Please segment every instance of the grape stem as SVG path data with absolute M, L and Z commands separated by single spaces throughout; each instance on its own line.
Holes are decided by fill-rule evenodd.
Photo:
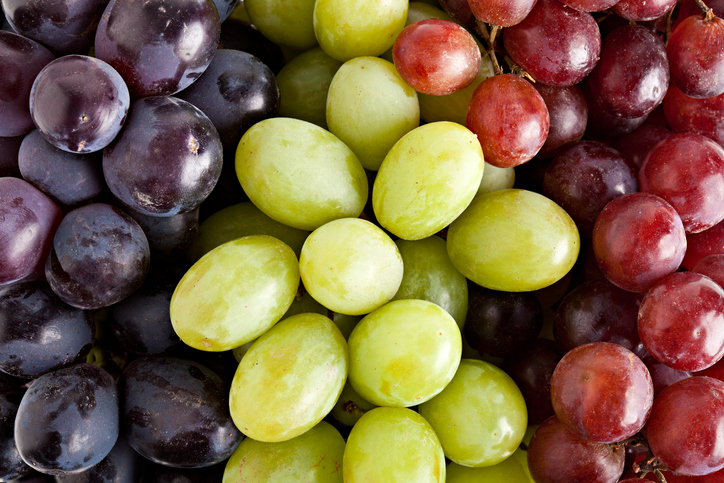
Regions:
M 489 32 L 487 26 L 484 22 L 476 21 L 477 26 L 476 30 L 487 42 L 489 47 L 485 54 L 489 56 L 493 65 L 495 75 L 501 75 L 503 72 L 498 62 L 495 52 L 495 43 L 497 35 L 501 27 L 494 24 Z
M 633 472 L 640 477 L 642 477 L 649 473 L 653 472 L 660 483 L 666 483 L 666 479 L 661 471 L 667 470 L 666 466 L 661 463 L 656 456 L 649 453 L 648 457 L 641 462 L 635 462 L 632 466 Z
M 515 63 L 510 57 L 506 55 L 505 60 L 509 67 L 511 72 L 518 77 L 522 77 L 526 79 L 532 83 L 536 82 L 534 78 L 528 73 Z
M 706 4 L 702 1 L 704 0 L 694 0 L 697 5 L 700 9 L 704 17 L 704 21 L 709 21 L 714 20 L 715 16 L 712 9 L 706 6 Z

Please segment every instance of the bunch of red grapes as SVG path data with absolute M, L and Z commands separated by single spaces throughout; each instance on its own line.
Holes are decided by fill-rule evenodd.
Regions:
M 0 0 L 5 17 L 0 35 L 0 481 L 232 481 L 234 454 L 245 436 L 229 409 L 229 391 L 241 354 L 191 348 L 168 310 L 176 287 L 195 262 L 217 245 L 246 235 L 271 235 L 289 245 L 298 257 L 309 231 L 277 219 L 240 186 L 237 148 L 246 132 L 264 120 L 293 116 L 336 133 L 326 95 L 340 66 L 362 56 L 382 57 L 422 109 L 395 142 L 422 122 L 457 121 L 478 138 L 486 165 L 479 192 L 464 201 L 471 207 L 494 173 L 508 173 L 491 190 L 513 189 L 537 192 L 565 210 L 580 235 L 580 255 L 571 270 L 550 286 L 531 291 L 506 290 L 468 273 L 450 254 L 450 265 L 464 281 L 464 305 L 458 323 L 464 341 L 463 356 L 496 364 L 512 378 L 525 401 L 529 425 L 539 425 L 524 448 L 528 475 L 535 483 L 694 482 L 724 481 L 724 22 L 724 0 L 437 0 L 410 3 L 406 26 L 392 27 L 394 35 L 355 33 L 336 46 L 318 0 L 303 22 L 312 40 L 292 45 L 258 13 L 259 2 L 281 9 L 282 0 L 256 0 L 245 22 L 243 2 L 228 0 Z M 369 402 L 343 394 L 336 403 L 352 421 L 331 413 L 320 415 L 346 438 Z M 314 300 L 299 312 L 316 311 L 333 319 L 347 339 L 356 322 Z M 357 214 L 399 241 L 365 192 Z M 452 290 L 432 274 L 428 297 L 453 315 Z M 295 186 L 275 187 L 265 178 L 258 189 L 277 203 Z M 356 36 L 373 35 L 383 48 L 354 52 Z M 377 169 L 363 161 L 358 169 L 373 192 Z M 552 260 L 565 258 L 565 247 L 553 247 Z M 344 482 L 365 481 L 345 469 Z M 244 206 L 245 215 L 234 220 L 229 213 Z M 306 207 L 289 216 L 307 220 Z M 300 287 L 296 301 L 310 295 Z

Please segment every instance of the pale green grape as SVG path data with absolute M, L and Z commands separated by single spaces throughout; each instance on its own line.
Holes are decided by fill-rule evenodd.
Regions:
M 396 243 L 403 259 L 404 271 L 402 282 L 393 300 L 414 299 L 426 300 L 435 303 L 444 309 L 454 318 L 461 330 L 464 326 L 468 305 L 468 290 L 467 279 L 453 266 L 447 253 L 446 241 L 439 237 L 434 236 L 416 241 L 397 240 Z
M 343 63 L 326 54 L 321 48 L 316 47 L 297 56 L 284 66 L 276 77 L 280 93 L 280 99 L 279 116 L 301 119 L 315 124 L 323 128 L 327 129 L 326 110 L 326 104 L 329 87 L 335 74 Z
M 339 397 L 346 380 L 348 369 L 348 351 L 347 344 L 339 330 L 331 320 L 319 314 L 300 314 L 281 321 L 259 338 L 244 356 L 237 369 L 232 384 L 229 401 L 232 419 L 238 428 L 248 437 L 265 442 L 285 441 L 302 434 L 320 422 L 330 411 Z
M 385 157 L 374 183 L 372 198 L 373 210 L 379 222 L 383 227 L 399 237 L 408 240 L 415 240 L 429 237 L 448 225 L 464 211 L 476 194 L 483 175 L 484 162 L 482 148 L 476 136 L 465 127 L 452 122 L 439 122 L 424 125 L 411 131 L 397 142 Z
M 263 212 L 280 223 L 304 230 L 312 230 L 334 219 L 360 216 L 368 197 L 368 183 L 364 169 L 355 155 L 345 144 L 329 132 L 309 122 L 288 118 L 271 118 L 257 123 L 243 135 L 236 153 L 236 172 L 242 187 L 253 203 Z
M 529 483 L 529 480 L 522 466 L 514 457 L 510 457 L 499 463 L 492 466 L 476 468 L 468 467 L 459 465 L 453 462 L 447 466 L 447 475 L 446 483 Z
M 343 483 L 342 464 L 345 442 L 339 432 L 331 425 L 323 421 L 301 435 L 284 442 L 267 443 L 245 438 L 231 456 L 226 465 L 222 483 L 247 483 L 251 482 L 282 483 Z
M 248 351 L 254 343 L 256 339 L 246 343 L 240 346 L 233 349 L 232 353 L 237 363 L 241 361 L 243 357 Z
M 380 407 L 371 410 L 364 414 L 350 432 L 345 449 L 343 461 L 344 483 L 444 483 L 446 472 L 444 455 L 437 436 L 425 419 L 411 409 Z
M 306 50 L 317 45 L 317 40 L 314 32 L 313 21 L 314 0 L 244 0 L 245 9 L 252 22 L 265 37 L 275 43 L 289 46 L 297 49 Z
M 286 244 L 299 256 L 301 252 L 301 248 L 309 232 L 304 230 L 296 229 L 273 220 L 262 212 L 251 202 L 245 202 L 227 207 L 215 213 L 200 224 L 197 237 L 188 252 L 187 257 L 190 262 L 194 262 L 213 249 L 222 244 L 240 237 L 252 235 L 267 235 L 277 238 Z
M 342 392 L 338 400 L 330 414 L 335 420 L 349 427 L 354 426 L 359 419 L 368 411 L 378 407 L 366 400 L 355 391 L 348 380 L 344 387 Z
M 460 465 L 478 467 L 496 465 L 512 455 L 522 440 L 527 428 L 527 410 L 522 394 L 514 382 L 505 372 L 493 365 L 479 360 L 463 359 L 453 379 L 442 392 L 419 407 L 419 412 L 433 427 L 437 434 L 447 457 Z
M 370 222 L 356 218 L 345 218 L 328 223 L 311 233 L 302 249 L 300 260 L 300 274 L 305 287 L 312 296 L 324 306 L 333 311 L 349 315 L 359 315 L 368 313 L 386 303 L 394 296 L 401 282 L 403 274 L 403 262 L 396 245 L 385 232 Z
M 475 197 L 483 194 L 500 190 L 513 188 L 515 181 L 515 172 L 514 168 L 501 168 L 491 165 L 486 162 L 485 165 L 483 177 Z
M 447 246 L 452 264 L 468 278 L 479 285 L 495 290 L 512 292 L 536 290 L 547 286 L 562 278 L 573 266 L 578 256 L 580 245 L 579 233 L 574 222 L 562 208 L 544 196 L 530 191 L 511 189 L 496 191 L 482 195 L 475 199 L 464 213 L 452 223 L 448 231 Z
M 333 316 L 333 320 L 340 330 L 345 337 L 347 340 L 352 331 L 357 324 L 362 318 L 362 316 L 356 315 L 348 315 L 335 312 Z
M 527 460 L 527 450 L 528 449 L 524 450 L 522 444 L 514 453 L 512 457 L 516 459 L 523 468 L 526 475 L 528 479 L 526 483 L 535 483 L 530 473 L 530 472 Z M 539 425 L 531 425 L 527 429 L 522 443 L 526 445 L 525 447 L 527 448 L 535 432 Z
M 377 57 L 358 57 L 344 63 L 336 73 L 329 89 L 326 106 L 326 113 L 329 130 L 350 147 L 365 168 L 374 171 L 378 170 L 387 153 L 400 138 L 419 125 L 420 114 L 416 91 L 403 80 L 392 63 Z
M 408 8 L 408 0 L 317 0 L 314 6 L 313 19 L 314 31 L 321 48 L 331 56 L 341 61 L 346 61 L 358 56 L 379 56 L 392 46 L 396 37 L 404 27 Z
M 350 363 L 349 380 L 353 387 L 363 398 L 377 405 L 385 406 L 408 407 L 423 403 L 442 391 L 453 377 L 460 362 L 462 347 L 460 331 L 454 319 L 442 308 L 430 302 L 421 300 L 398 300 L 387 304 L 364 317 L 355 328 L 349 338 Z
M 188 346 L 205 351 L 223 351 L 235 348 L 256 338 L 274 325 L 289 308 L 297 292 L 300 278 L 297 259 L 291 248 L 275 238 L 263 234 L 239 238 L 223 244 L 207 253 L 188 270 L 176 287 L 170 302 L 170 316 L 175 332 Z

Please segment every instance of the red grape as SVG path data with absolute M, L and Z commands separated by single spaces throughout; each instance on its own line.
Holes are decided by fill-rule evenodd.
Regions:
M 690 271 L 695 263 L 705 256 L 716 254 L 724 254 L 724 221 L 709 229 L 695 234 L 687 234 L 687 247 L 686 254 L 682 263 L 682 267 Z
M 628 162 L 634 169 L 637 174 L 639 170 L 650 150 L 662 141 L 670 136 L 673 132 L 666 128 L 646 123 L 633 131 L 620 137 L 611 143 L 611 147 L 617 150 Z M 672 92 L 670 87 L 669 92 Z
M 707 276 L 720 286 L 724 287 L 724 254 L 708 255 L 700 260 L 691 268 L 691 271 Z
M 577 85 L 565 87 L 557 87 L 536 83 L 534 86 L 544 100 L 549 113 L 549 133 L 543 146 L 536 156 L 543 157 L 552 157 L 561 154 L 565 147 L 578 141 L 584 134 L 586 127 L 588 115 L 588 107 L 582 91 Z
M 657 360 L 652 355 L 648 355 L 642 359 L 647 368 L 648 369 L 652 379 L 654 388 L 654 397 L 658 396 L 664 389 L 673 383 L 692 376 L 689 372 L 676 370 Z
M 638 22 L 652 20 L 662 16 L 676 4 L 678 0 L 621 0 L 612 7 L 613 12 L 626 20 Z
M 470 8 L 475 17 L 479 20 L 486 23 L 503 27 L 509 27 L 520 23 L 529 13 L 534 6 L 537 0 L 468 0 Z
M 724 145 L 724 93 L 717 96 L 699 99 L 688 96 L 681 92 L 675 85 L 670 85 L 662 104 L 666 119 L 672 130 L 676 132 L 692 132 L 709 137 L 720 145 Z
M 562 0 L 563 3 L 574 9 L 586 12 L 597 12 L 605 10 L 611 7 L 616 4 L 620 0 Z

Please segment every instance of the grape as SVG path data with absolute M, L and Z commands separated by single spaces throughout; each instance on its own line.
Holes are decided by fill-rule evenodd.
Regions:
M 14 433 L 14 423 L 20 402 L 26 389 L 10 389 L 0 393 L 0 478 L 4 481 L 9 481 L 30 474 L 32 470 L 22 459 L 15 444 Z
M 483 22 L 504 27 L 514 26 L 524 20 L 534 7 L 537 0 L 468 0 L 470 8 L 475 18 Z
M 491 364 L 479 360 L 463 359 L 453 379 L 440 394 L 419 406 L 419 412 L 430 424 L 437 433 L 447 458 L 458 464 L 477 467 L 494 465 L 501 462 L 512 454 L 521 442 L 527 426 L 527 413 L 523 396 L 511 378 L 501 370 Z
M 625 25 L 614 30 L 602 40 L 600 59 L 588 78 L 591 94 L 603 109 L 614 115 L 626 118 L 637 118 L 649 113 L 662 102 L 669 84 L 669 62 L 667 58 L 666 48 L 662 40 L 642 25 Z
M 313 230 L 334 219 L 360 216 L 368 195 L 368 184 L 366 174 L 358 159 L 350 149 L 334 135 L 315 125 L 304 121 L 287 118 L 272 118 L 257 123 L 243 135 L 236 153 L 236 172 L 242 187 L 253 203 L 263 212 L 278 222 L 303 230 Z
M 42 271 L 47 257 L 51 249 L 53 236 L 63 217 L 60 208 L 42 192 L 26 181 L 17 178 L 5 177 L 0 179 L 0 218 L 3 222 L 0 226 L 0 285 L 14 282 Z
M 114 67 L 125 81 L 133 98 L 148 96 L 173 94 L 188 86 L 201 75 L 208 66 L 216 50 L 220 34 L 220 20 L 218 11 L 212 0 L 153 0 L 142 3 L 111 0 L 104 12 L 95 35 L 95 53 L 97 57 Z
M 551 157 L 559 155 L 567 146 L 576 142 L 583 136 L 586 128 L 588 116 L 588 107 L 582 91 L 579 86 L 560 87 L 548 86 L 537 82 L 534 86 L 545 102 L 549 115 L 550 122 L 548 135 L 544 144 L 536 156 L 543 157 Z
M 724 94 L 724 53 L 724 20 L 711 14 L 703 18 L 699 16 L 691 16 L 680 23 L 672 33 L 667 44 L 667 52 L 671 68 L 671 82 L 687 96 L 698 98 L 705 98 L 717 96 Z
M 432 236 L 421 240 L 413 241 L 398 240 L 395 242 L 402 257 L 404 270 L 402 281 L 398 290 L 392 300 L 418 299 L 430 301 L 443 308 L 454 318 L 461 330 L 465 323 L 468 304 L 468 291 L 467 280 L 452 264 L 448 255 L 445 241 L 441 237 Z
M 2 8 L 9 23 L 15 32 L 49 47 L 53 51 L 63 55 L 70 54 L 86 53 L 93 44 L 96 29 L 108 0 L 79 1 L 75 0 L 63 0 L 50 3 L 39 0 L 1 0 Z
M 476 23 L 475 18 L 470 8 L 469 2 L 466 0 L 441 0 L 439 3 L 443 10 L 456 22 L 467 28 L 476 28 Z M 422 2 L 410 2 L 413 3 L 418 3 L 422 4 Z
M 482 82 L 475 90 L 467 112 L 466 125 L 478 137 L 487 163 L 500 167 L 514 167 L 529 161 L 542 147 L 549 132 L 549 116 L 544 100 L 530 83 L 512 74 L 504 74 L 491 77 Z
M 252 235 L 226 242 L 205 255 L 190 268 L 177 285 L 170 302 L 170 316 L 175 331 L 186 344 L 197 349 L 207 351 L 222 351 L 229 350 L 255 339 L 274 325 L 291 305 L 299 284 L 299 270 L 296 256 L 288 246 L 273 237 L 261 235 Z
M 515 181 L 515 172 L 514 168 L 499 168 L 484 162 L 484 175 L 474 199 L 483 194 L 505 189 L 513 188 Z
M 641 430 L 649 416 L 654 398 L 653 384 L 646 366 L 635 354 L 619 345 L 605 342 L 596 342 L 574 348 L 565 355 L 556 367 L 551 380 L 551 397 L 554 410 L 559 420 L 580 437 L 599 443 L 612 443 L 622 441 L 633 436 Z
M 464 127 L 452 122 L 438 122 L 425 125 L 411 131 L 396 143 L 386 156 L 375 179 L 372 197 L 373 209 L 379 223 L 394 234 L 406 240 L 417 240 L 429 237 L 451 223 L 465 210 L 477 192 L 483 175 L 483 152 L 473 133 Z
M 209 195 L 219 178 L 222 166 L 222 147 L 218 133 L 206 115 L 190 103 L 173 97 L 155 96 L 147 99 L 140 99 L 133 102 L 125 127 L 119 136 L 103 152 L 103 170 L 108 186 L 115 196 L 131 208 L 143 214 L 155 216 L 169 216 L 193 210 Z
M 683 475 L 705 475 L 724 468 L 724 449 L 720 428 L 724 420 L 724 404 L 721 399 L 724 392 L 724 382 L 708 377 L 692 377 L 674 383 L 664 390 L 655 400 L 647 426 L 647 436 L 652 452 L 671 470 Z
M 328 91 L 333 78 L 342 63 L 326 54 L 321 48 L 317 47 L 295 57 L 278 73 L 276 77 L 280 92 L 280 100 L 279 115 L 283 117 L 290 117 L 313 123 L 327 130 L 326 107 Z
M 54 55 L 44 47 L 36 42 L 21 36 L 12 32 L 0 31 L 0 69 L 4 73 L 0 80 L 0 92 L 4 93 L 0 101 L 0 136 L 5 137 L 19 136 L 30 132 L 34 127 L 29 108 L 29 97 L 34 80 L 43 67 L 55 59 Z
M 597 219 L 593 231 L 593 248 L 598 266 L 609 281 L 622 289 L 634 292 L 645 292 L 665 276 L 677 270 L 683 260 L 687 245 L 684 227 L 680 217 L 672 206 L 660 197 L 647 193 L 633 193 L 617 197 L 607 204 Z
M 444 456 L 438 437 L 425 419 L 413 411 L 405 408 L 394 408 L 382 407 L 366 412 L 355 425 L 349 435 L 343 456 L 343 474 L 345 483 L 383 481 L 391 483 L 416 482 L 422 483 L 445 482 L 446 469 Z
M 611 143 L 611 147 L 617 150 L 635 171 L 637 174 L 647 155 L 654 147 L 662 141 L 670 136 L 673 132 L 667 128 L 645 124 L 630 133 L 623 135 Z M 670 94 L 675 87 L 670 86 L 666 96 Z
M 113 378 L 101 368 L 87 363 L 82 363 L 47 373 L 37 378 L 21 400 L 15 421 L 15 440 L 22 459 L 36 470 L 53 475 L 61 475 L 82 471 L 98 463 L 109 454 L 116 442 L 119 432 L 119 394 Z
M 279 46 L 269 40 L 251 24 L 248 17 L 243 17 L 240 13 L 247 14 L 241 1 L 240 7 L 235 10 L 238 14 L 231 16 L 227 20 L 222 22 L 218 48 L 246 52 L 258 58 L 265 64 L 277 75 L 285 64 L 284 54 Z
M 400 286 L 403 275 L 403 262 L 397 247 L 387 234 L 375 225 L 367 221 L 355 218 L 347 218 L 334 221 L 324 225 L 313 232 L 304 243 L 299 261 L 301 278 L 305 287 L 314 298 L 330 310 L 349 315 L 360 315 L 368 313 L 390 301 Z
M 112 450 L 102 461 L 88 469 L 79 473 L 56 476 L 54 482 L 59 483 L 130 483 L 141 481 L 148 462 L 130 446 L 123 435 L 119 435 L 118 439 Z
M 616 139 L 637 129 L 646 121 L 647 115 L 633 118 L 627 118 L 621 117 L 611 112 L 598 101 L 593 95 L 587 79 L 584 79 L 579 85 L 583 91 L 589 111 L 585 134 L 589 138 L 603 141 Z
M 682 371 L 700 371 L 714 364 L 724 356 L 724 289 L 704 275 L 692 272 L 672 273 L 660 281 L 649 290 L 643 299 L 638 316 L 638 327 L 642 342 L 651 355 L 661 362 L 672 368 Z
M 715 254 L 724 254 L 724 222 L 721 222 L 712 227 L 699 233 L 687 234 L 686 238 L 687 242 L 686 254 L 681 264 L 684 269 L 691 270 L 695 263 L 704 257 Z
M 663 15 L 677 4 L 677 0 L 650 0 L 646 1 L 636 0 L 621 0 L 612 6 L 612 11 L 621 17 L 629 21 L 640 22 L 657 19 Z
M 565 211 L 549 199 L 539 194 L 523 190 L 512 189 L 497 191 L 480 196 L 449 227 L 447 243 L 448 253 L 453 264 L 462 274 L 479 285 L 495 290 L 515 292 L 535 290 L 548 286 L 560 279 L 572 268 L 580 250 L 580 239 L 574 223 Z
M 235 428 L 229 413 L 227 386 L 218 375 L 205 366 L 184 359 L 159 357 L 155 358 L 138 358 L 128 365 L 119 380 L 119 388 L 122 404 L 121 411 L 124 433 L 133 449 L 149 460 L 169 466 L 189 468 L 210 466 L 228 458 L 241 440 L 241 433 Z
M 348 373 L 349 359 L 347 344 L 339 330 L 329 319 L 319 314 L 306 313 L 297 315 L 280 322 L 258 339 L 244 356 L 236 372 L 232 384 L 229 402 L 234 423 L 247 437 L 267 443 L 287 441 L 304 433 L 319 423 L 333 408 L 342 391 Z
M 580 11 L 589 12 L 597 12 L 605 10 L 611 7 L 621 0 L 562 0 L 563 3 L 570 7 Z
M 94 197 L 100 194 L 105 186 L 102 170 L 100 153 L 93 155 L 85 155 L 67 152 L 59 149 L 48 143 L 37 129 L 24 136 L 18 154 L 18 165 L 23 178 L 37 186 L 63 205 L 74 205 L 89 201 Z
M 615 483 L 623 473 L 624 468 L 625 452 L 621 446 L 614 446 L 598 443 L 584 439 L 572 432 L 554 416 L 540 425 L 536 431 L 528 447 L 527 460 L 531 475 L 536 483 L 574 483 L 583 481 L 593 483 Z
M 513 61 L 533 77 L 536 81 L 553 86 L 571 86 L 577 84 L 591 72 L 596 65 L 601 49 L 601 35 L 592 14 L 575 10 L 556 0 L 538 0 L 532 10 L 523 21 L 512 27 L 503 30 L 503 39 L 506 49 Z
M 222 483 L 242 483 L 248 481 L 269 481 L 294 483 L 299 482 L 332 483 L 342 483 L 342 462 L 345 445 L 345 441 L 336 429 L 326 422 L 322 422 L 301 435 L 287 441 L 275 443 L 266 443 L 247 438 L 238 447 L 227 462 Z
M 330 56 L 343 62 L 359 56 L 379 56 L 392 46 L 396 37 L 404 27 L 408 9 L 408 0 L 319 0 L 314 3 L 313 18 L 314 32 L 321 48 Z
M 314 0 L 295 1 L 277 0 L 244 0 L 244 7 L 253 25 L 267 38 L 276 44 L 288 46 L 301 51 L 309 50 L 317 45 L 313 23 Z
M 692 272 L 699 273 L 708 277 L 711 279 L 721 287 L 724 287 L 724 254 L 718 254 L 716 255 L 709 255 L 699 260 L 691 269 Z
M 349 146 L 366 169 L 378 170 L 388 152 L 397 141 L 410 131 L 419 126 L 419 106 L 416 93 L 403 79 L 392 64 L 383 59 L 372 57 L 358 57 L 344 63 L 336 72 L 331 82 L 326 100 L 326 121 L 331 132 Z
M 280 93 L 274 74 L 265 64 L 251 54 L 233 50 L 219 49 L 201 77 L 176 96 L 198 107 L 210 120 L 218 132 L 223 146 L 225 150 L 235 150 L 244 132 L 254 124 L 264 119 L 275 116 L 279 110 Z
M 393 49 L 394 64 L 403 79 L 417 91 L 430 95 L 446 95 L 463 89 L 474 81 L 480 69 L 481 59 L 480 51 L 473 37 L 462 27 L 450 21 L 430 18 L 418 21 L 408 26 L 397 36 Z
M 21 177 L 21 173 L 19 167 L 19 162 L 18 155 L 21 144 L 25 136 L 15 136 L 13 137 L 0 137 L 0 177 Z
M 184 258 L 186 252 L 197 236 L 199 224 L 199 208 L 187 212 L 165 217 L 152 216 L 140 213 L 132 209 L 126 207 L 126 211 L 141 227 L 146 235 L 153 259 L 158 261 L 162 260 L 172 262 Z
M 130 295 L 141 286 L 148 272 L 150 263 L 150 251 L 147 240 L 141 228 L 134 220 L 117 208 L 101 203 L 85 205 L 70 212 L 64 217 L 55 234 L 52 249 L 45 266 L 46 277 L 53 291 L 66 303 L 84 309 L 96 309 L 116 303 Z
M 530 481 L 521 464 L 514 458 L 510 457 L 499 464 L 487 467 L 479 468 L 472 468 L 459 465 L 455 463 L 451 463 L 447 466 L 446 473 L 446 483 L 476 483 L 480 482 L 491 483 L 529 483 Z
M 681 371 L 671 368 L 665 364 L 658 361 L 651 355 L 647 355 L 642 360 L 648 369 L 652 379 L 654 390 L 654 396 L 655 398 L 667 387 L 673 383 L 692 376 L 689 372 Z M 699 373 L 696 375 L 704 375 L 706 374 Z
M 348 379 L 334 407 L 330 412 L 330 416 L 342 424 L 349 427 L 353 427 L 356 423 L 364 414 L 377 406 L 362 398 L 353 388 L 348 377 Z
M 724 93 L 718 96 L 701 99 L 690 97 L 679 90 L 675 85 L 671 85 L 662 103 L 667 122 L 675 132 L 692 132 L 709 137 L 720 145 L 724 145 Z
M 453 377 L 460 361 L 462 349 L 461 334 L 453 318 L 440 307 L 430 302 L 419 300 L 397 300 L 374 311 L 359 322 L 349 337 L 350 366 L 349 379 L 354 389 L 366 400 L 381 406 L 408 407 L 420 404 L 440 393 Z

